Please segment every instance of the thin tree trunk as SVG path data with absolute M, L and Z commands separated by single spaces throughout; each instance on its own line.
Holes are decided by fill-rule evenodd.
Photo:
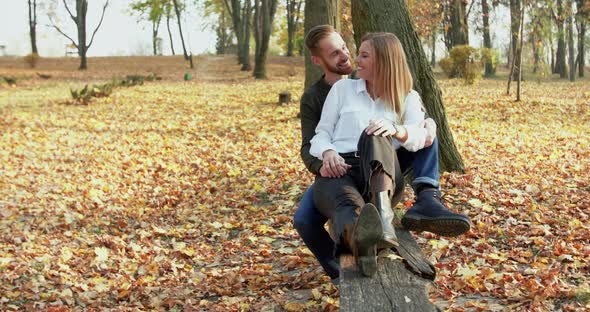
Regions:
M 436 31 L 433 31 L 432 35 L 431 36 L 431 45 L 432 43 L 431 52 L 431 67 L 435 67 L 436 65 L 436 37 L 437 39 Z
M 256 54 L 253 75 L 256 79 L 267 79 L 266 66 L 270 36 L 271 36 L 273 19 L 276 12 L 277 0 L 256 0 L 260 2 L 259 6 L 257 6 L 257 17 L 259 29 L 258 30 L 258 39 L 256 42 Z
M 299 17 L 301 5 L 304 0 L 287 0 L 287 30 L 288 34 L 287 51 L 287 56 L 294 56 L 294 40 L 295 34 L 297 30 L 297 25 L 299 21 Z
M 76 0 L 76 8 L 78 23 L 77 21 L 78 39 L 78 53 L 81 59 L 81 64 L 80 62 L 79 70 L 87 70 L 87 58 L 86 54 L 87 50 L 86 41 L 86 20 L 87 8 L 88 4 L 86 0 Z
M 400 40 L 405 51 L 410 69 L 414 78 L 414 88 L 421 96 L 428 115 L 435 120 L 438 126 L 438 134 L 440 157 L 439 161 L 441 170 L 446 171 L 464 171 L 463 161 L 458 151 L 448 124 L 444 104 L 443 106 L 441 91 L 435 79 L 415 28 L 408 11 L 405 0 L 352 0 L 353 23 L 356 37 L 360 39 L 361 35 L 368 32 L 381 31 L 393 32 Z
M 586 3 L 587 0 L 576 0 L 577 6 L 576 19 L 578 27 L 578 54 L 577 61 L 578 75 L 580 78 L 584 77 L 585 65 L 585 49 L 586 27 L 590 13 Z
M 522 3 L 522 6 L 520 12 L 520 23 L 519 42 L 518 53 L 516 54 L 518 58 L 518 63 L 522 65 L 522 50 L 523 46 L 524 28 L 524 3 Z M 517 102 L 521 100 L 521 88 L 522 74 L 522 70 L 519 70 L 518 74 L 517 87 L 517 96 L 516 100 Z
M 465 23 L 466 5 L 463 0 L 450 0 L 449 14 L 450 24 L 447 30 L 446 34 L 448 43 L 447 47 L 449 51 L 454 47 L 460 45 L 469 45 L 468 32 L 468 27 Z
M 29 12 L 29 27 L 31 46 L 32 54 L 38 54 L 36 35 L 37 15 L 37 7 L 36 0 L 30 1 L 32 0 L 28 0 Z
M 251 0 L 246 0 L 242 16 L 243 41 L 242 46 L 240 58 L 240 63 L 242 64 L 241 71 L 248 71 L 252 69 L 250 58 L 250 43 L 251 31 L 252 9 Z
M 511 28 L 511 38 L 512 56 L 516 61 L 514 66 L 514 70 L 511 76 L 513 80 L 518 80 L 520 75 L 521 68 L 520 59 L 520 49 L 518 49 L 519 39 L 519 34 L 521 15 L 522 7 L 521 0 L 510 0 L 510 6 Z
M 573 82 L 575 79 L 576 68 L 575 63 L 574 35 L 573 32 L 573 2 L 574 1 L 570 0 L 566 2 L 568 12 L 567 25 L 568 29 L 568 33 L 569 63 L 569 80 Z
M 172 55 L 175 55 L 174 45 L 173 43 L 173 39 L 170 27 L 170 12 L 167 12 L 166 21 L 167 25 L 167 29 L 169 36 L 170 44 Z
M 160 15 L 157 21 L 152 21 L 152 33 L 153 51 L 153 55 L 158 55 L 157 46 L 157 39 L 159 28 L 160 23 L 161 19 L 161 15 Z
M 559 73 L 561 78 L 567 78 L 566 51 L 565 35 L 564 26 L 564 16 L 562 0 L 557 0 L 557 15 L 555 19 L 557 26 L 558 45 L 556 55 L 554 73 Z
M 333 26 L 338 31 L 340 31 L 339 12 L 339 0 L 305 0 L 304 16 L 304 31 L 306 35 L 314 26 L 328 24 Z M 312 63 L 308 49 L 304 49 L 305 61 L 305 88 L 307 88 L 318 80 L 323 74 L 321 69 Z
M 180 9 L 178 5 L 178 1 L 177 0 L 173 0 L 173 3 L 177 19 L 181 41 L 182 46 L 183 50 L 184 59 L 189 61 L 189 57 L 186 49 L 184 40 L 183 35 L 181 23 L 181 14 Z
M 483 29 L 483 39 L 484 47 L 488 49 L 492 49 L 492 45 L 490 33 L 489 28 L 489 12 L 490 12 L 487 0 L 481 0 L 482 9 Z M 495 69 L 493 64 L 491 60 L 486 60 L 485 66 L 485 70 L 484 77 L 490 77 L 495 75 Z

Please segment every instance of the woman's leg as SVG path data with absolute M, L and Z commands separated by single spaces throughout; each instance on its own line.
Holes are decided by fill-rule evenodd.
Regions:
M 359 140 L 358 146 L 361 157 L 361 182 L 364 187 L 364 193 L 372 204 L 374 204 L 381 218 L 382 225 L 384 229 L 384 234 L 377 246 L 384 248 L 392 247 L 397 245 L 397 240 L 392 222 L 394 218 L 394 213 L 392 209 L 399 201 L 403 192 L 403 178 L 392 142 L 389 138 L 377 136 L 368 135 L 364 131 Z

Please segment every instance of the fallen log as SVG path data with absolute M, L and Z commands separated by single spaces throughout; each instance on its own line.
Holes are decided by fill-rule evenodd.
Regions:
M 435 276 L 434 266 L 427 260 L 417 243 L 408 231 L 400 227 L 396 227 L 399 245 L 395 250 L 386 250 L 379 253 L 377 273 L 372 277 L 365 277 L 360 271 L 351 254 L 343 254 L 340 258 L 341 271 L 340 276 L 340 308 L 342 312 L 355 311 L 361 311 L 365 312 L 374 311 L 438 311 L 439 309 L 429 301 L 427 288 Z

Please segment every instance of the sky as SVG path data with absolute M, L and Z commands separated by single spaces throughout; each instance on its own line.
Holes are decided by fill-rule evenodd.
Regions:
M 93 43 L 88 52 L 88 56 L 114 56 L 137 55 L 150 55 L 152 51 L 151 24 L 140 20 L 135 16 L 130 16 L 128 8 L 132 0 L 110 0 L 105 15 L 102 25 L 97 32 Z M 0 45 L 5 45 L 5 54 L 22 56 L 30 53 L 30 44 L 28 22 L 28 6 L 26 0 L 0 0 L 2 4 L 0 10 Z M 189 15 L 182 19 L 183 33 L 187 47 L 195 55 L 205 53 L 214 52 L 216 36 L 213 31 L 204 26 L 205 22 L 198 9 L 194 7 L 189 7 Z M 37 44 L 41 56 L 50 57 L 61 56 L 65 55 L 65 46 L 71 42 L 52 28 L 48 27 L 47 9 L 38 9 Z M 70 19 L 61 1 L 49 0 L 37 0 L 38 4 L 54 2 L 58 4 L 57 9 L 60 28 L 75 40 L 77 35 L 74 22 Z M 100 20 L 100 14 L 105 0 L 90 0 L 87 18 L 88 43 L 92 32 Z M 174 46 L 176 54 L 183 54 L 176 19 L 171 21 L 171 30 L 173 34 Z M 163 52 L 166 56 L 171 54 L 168 36 L 164 19 L 160 27 L 159 35 L 163 40 Z M 74 11 L 76 6 L 70 6 Z
M 93 43 L 88 52 L 88 56 L 106 56 L 151 55 L 152 51 L 151 24 L 129 14 L 129 6 L 132 0 L 110 0 L 105 15 L 103 23 L 96 35 Z M 5 53 L 9 55 L 15 55 L 22 56 L 30 53 L 30 43 L 28 25 L 28 8 L 26 0 L 0 0 L 0 45 L 6 46 Z M 194 54 L 213 53 L 215 49 L 216 34 L 206 24 L 210 25 L 216 22 L 202 17 L 199 9 L 193 5 L 188 8 L 188 14 L 182 18 L 183 32 L 188 50 Z M 51 27 L 47 16 L 48 8 L 38 8 L 37 45 L 41 56 L 46 57 L 64 56 L 66 47 L 71 42 Z M 503 52 L 508 42 L 508 33 L 509 16 L 506 8 L 499 7 L 492 15 L 492 35 L 495 47 Z M 61 0 L 38 0 L 39 3 L 52 3 L 57 6 L 58 18 L 57 24 L 72 38 L 76 37 L 75 25 L 68 15 Z M 100 18 L 100 14 L 105 0 L 90 0 L 87 21 L 88 41 Z M 170 45 L 164 19 L 161 24 L 158 37 L 163 38 L 163 55 L 171 55 Z M 174 46 L 177 54 L 183 54 L 176 19 L 171 21 L 171 30 L 173 34 Z M 481 34 L 475 32 L 475 26 L 470 24 L 470 46 L 481 47 Z M 439 41 L 437 45 L 437 59 L 446 53 L 443 43 Z M 474 13 L 470 18 L 471 24 L 479 19 L 479 13 Z M 284 16 L 278 12 L 277 17 Z M 193 1 L 186 1 L 189 5 Z M 67 3 L 75 3 L 72 0 Z

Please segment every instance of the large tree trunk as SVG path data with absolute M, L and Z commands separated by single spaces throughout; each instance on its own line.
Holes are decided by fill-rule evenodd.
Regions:
M 492 49 L 492 45 L 489 27 L 489 12 L 490 14 L 489 5 L 487 0 L 481 0 L 482 9 L 483 29 L 483 42 L 485 48 Z M 490 77 L 495 75 L 495 69 L 493 64 L 490 60 L 486 60 L 485 67 L 485 77 Z
M 573 32 L 573 2 L 574 1 L 570 0 L 566 2 L 569 14 L 567 19 L 568 37 L 569 72 L 569 80 L 573 82 L 575 79 L 576 68 L 575 63 L 574 35 Z
M 352 0 L 353 21 L 357 43 L 362 35 L 368 32 L 381 31 L 393 32 L 400 40 L 404 48 L 414 81 L 414 88 L 421 96 L 427 112 L 437 122 L 440 153 L 440 168 L 444 171 L 464 171 L 463 161 L 458 151 L 448 124 L 445 110 L 442 100 L 441 91 L 435 79 L 423 49 L 414 25 L 410 18 L 405 0 Z
M 186 49 L 184 40 L 183 35 L 181 23 L 181 14 L 180 9 L 178 5 L 177 0 L 173 0 L 173 3 L 177 19 L 179 30 L 181 41 L 182 46 L 183 50 L 183 53 L 185 60 L 189 60 L 189 57 Z
M 557 26 L 558 47 L 557 49 L 556 56 L 555 65 L 553 73 L 559 73 L 561 78 L 567 78 L 566 53 L 565 33 L 564 28 L 564 16 L 562 0 L 557 0 L 557 15 L 555 19 Z
M 30 1 L 32 0 L 28 0 L 29 14 L 29 28 L 32 54 L 38 54 L 37 44 L 36 37 L 37 13 L 37 7 L 36 0 Z
M 518 47 L 519 41 L 519 37 L 521 10 L 521 0 L 510 0 L 510 8 L 511 30 L 511 47 L 512 57 L 514 60 L 514 69 L 512 75 L 512 79 L 516 81 L 520 76 L 521 67 L 520 60 L 520 50 Z
M 304 17 L 304 31 L 306 35 L 314 26 L 328 24 L 333 26 L 338 31 L 340 31 L 340 27 L 339 0 L 305 0 Z M 312 63 L 309 51 L 305 49 L 305 88 L 307 88 L 318 80 L 323 74 L 321 69 Z
M 454 47 L 460 45 L 469 45 L 468 26 L 466 22 L 466 8 L 467 2 L 460 0 L 451 0 L 448 9 L 448 22 L 449 24 L 445 34 L 446 38 L 447 48 L 450 51 Z
M 253 75 L 256 79 L 267 79 L 266 69 L 266 65 L 268 52 L 269 42 L 272 30 L 272 25 L 277 5 L 277 0 L 256 0 L 257 3 L 256 8 L 257 31 L 256 48 L 255 63 Z
M 170 12 L 167 12 L 166 18 L 167 28 L 168 33 L 170 42 L 171 51 L 172 55 L 175 55 L 174 45 L 173 43 L 173 39 L 170 27 Z

